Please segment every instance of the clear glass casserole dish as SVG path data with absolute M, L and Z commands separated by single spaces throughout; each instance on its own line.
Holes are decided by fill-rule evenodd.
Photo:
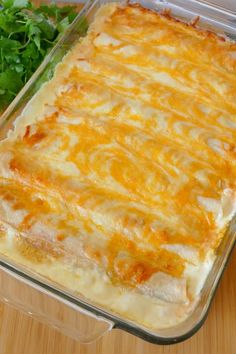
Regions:
M 235 222 L 232 221 L 227 233 L 218 251 L 218 255 L 201 292 L 200 300 L 189 318 L 175 327 L 156 331 L 152 331 L 131 321 L 125 319 L 93 304 L 81 297 L 76 296 L 56 284 L 37 275 L 1 257 L 0 261 L 2 286 L 0 295 L 3 300 L 58 328 L 66 334 L 84 342 L 90 342 L 114 327 L 123 329 L 148 341 L 159 344 L 168 344 L 175 343 L 188 338 L 198 330 L 205 318 L 218 283 L 235 243 Z M 28 83 L 3 115 L 1 119 L 0 139 L 4 138 L 11 127 L 15 119 L 22 111 L 27 103 L 42 84 L 50 78 L 56 65 L 71 48 L 78 39 L 78 35 L 81 31 L 85 17 L 90 24 L 97 10 L 101 5 L 111 1 L 88 1 L 80 14 L 64 36 L 52 51 Z M 235 13 L 211 5 L 205 2 L 175 0 L 171 1 L 158 1 L 148 0 L 138 2 L 144 7 L 156 10 L 171 9 L 173 16 L 188 22 L 200 15 L 199 26 L 224 34 L 233 39 L 236 37 L 236 29 L 234 25 Z

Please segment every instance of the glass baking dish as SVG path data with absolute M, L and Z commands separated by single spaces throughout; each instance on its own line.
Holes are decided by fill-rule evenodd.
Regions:
M 226 235 L 218 251 L 217 257 L 202 289 L 200 299 L 191 315 L 183 322 L 173 327 L 160 330 L 151 330 L 124 318 L 92 303 L 86 299 L 70 292 L 61 286 L 38 275 L 0 255 L 0 299 L 38 319 L 49 324 L 75 339 L 85 343 L 91 342 L 113 328 L 122 329 L 153 343 L 160 344 L 170 344 L 179 342 L 188 338 L 199 329 L 207 315 L 208 310 L 221 276 L 228 261 L 236 240 L 236 218 L 230 224 Z M 112 2 L 109 0 L 88 0 L 80 13 L 67 31 L 50 53 L 30 80 L 1 117 L 0 126 L 0 139 L 5 138 L 15 119 L 44 82 L 50 79 L 56 65 L 73 46 L 81 35 L 83 35 L 85 22 L 91 23 L 97 10 L 102 4 Z M 188 23 L 197 17 L 198 25 L 234 39 L 236 38 L 236 29 L 235 25 L 236 15 L 234 11 L 227 10 L 206 1 L 186 0 L 141 0 L 137 2 L 143 6 L 156 11 L 167 9 L 171 10 L 172 15 Z

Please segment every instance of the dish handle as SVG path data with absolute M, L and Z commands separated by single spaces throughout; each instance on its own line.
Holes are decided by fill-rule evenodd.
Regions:
M 96 340 L 111 330 L 114 326 L 113 322 L 91 313 L 84 309 L 77 306 L 72 306 L 65 301 L 60 300 L 50 294 L 43 289 L 36 285 L 32 286 L 32 284 L 13 272 L 0 266 L 0 301 L 1 301 L 42 322 L 58 330 L 64 334 L 82 343 L 90 343 Z

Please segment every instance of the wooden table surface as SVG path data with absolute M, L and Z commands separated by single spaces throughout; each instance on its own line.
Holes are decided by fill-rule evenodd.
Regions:
M 155 354 L 236 354 L 236 348 L 236 251 L 235 251 L 224 275 L 210 310 L 209 315 L 205 323 L 198 333 L 184 343 L 170 346 L 157 346 L 146 342 L 129 334 L 116 330 L 112 331 L 96 342 L 88 345 L 83 345 L 61 334 L 55 330 L 46 326 L 8 306 L 0 304 L 0 354 Z

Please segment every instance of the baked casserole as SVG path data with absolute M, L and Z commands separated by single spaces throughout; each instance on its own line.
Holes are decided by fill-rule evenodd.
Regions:
M 216 257 L 216 251 L 235 212 L 236 148 L 236 45 L 210 32 L 198 29 L 192 24 L 185 24 L 171 17 L 167 12 L 160 14 L 136 5 L 109 3 L 100 8 L 86 36 L 78 42 L 57 67 L 53 78 L 40 89 L 16 120 L 14 127 L 0 144 L 0 253 L 8 258 L 107 309 L 150 328 L 159 329 L 173 326 L 185 320 L 193 310 L 199 299 L 201 289 Z

